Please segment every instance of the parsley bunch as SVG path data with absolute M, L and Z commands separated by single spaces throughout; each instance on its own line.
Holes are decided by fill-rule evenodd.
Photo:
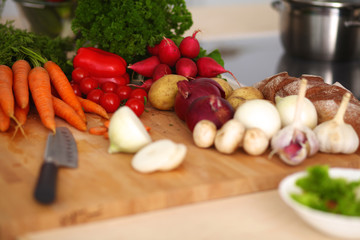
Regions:
M 147 55 L 146 48 L 148 45 L 152 46 L 160 42 L 162 37 L 175 38 L 180 36 L 193 25 L 191 13 L 186 8 L 185 0 L 125 0 L 121 1 L 115 0 L 79 0 L 77 6 L 75 13 L 75 17 L 72 22 L 72 30 L 77 36 L 77 40 L 76 44 L 77 48 L 84 46 L 95 46 L 107 51 L 115 53 L 121 56 L 129 63 L 135 62 Z
M 16 60 L 21 59 L 26 59 L 30 61 L 19 49 L 21 47 L 25 47 L 31 49 L 35 51 L 45 58 L 57 63 L 68 76 L 71 71 L 72 66 L 68 62 L 67 53 L 74 49 L 74 40 L 70 38 L 62 38 L 58 37 L 54 39 L 44 35 L 39 35 L 29 31 L 15 28 L 9 21 L 4 24 L 0 24 L 0 63 L 11 67 Z

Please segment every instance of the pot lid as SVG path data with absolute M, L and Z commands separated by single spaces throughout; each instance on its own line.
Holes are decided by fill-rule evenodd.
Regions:
M 285 1 L 296 3 L 300 3 L 307 4 L 315 6 L 333 7 L 337 8 L 344 7 L 360 7 L 360 1 L 358 0 L 287 0 Z

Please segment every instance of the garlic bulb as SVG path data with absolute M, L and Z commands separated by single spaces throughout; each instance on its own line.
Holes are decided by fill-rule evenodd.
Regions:
M 348 103 L 351 97 L 350 93 L 346 93 L 343 97 L 342 101 L 338 110 L 335 116 L 332 120 L 327 121 L 320 124 L 314 129 L 314 131 L 318 138 L 320 143 L 320 151 L 327 153 L 340 153 L 349 154 L 354 153 L 357 149 L 359 145 L 359 138 L 356 132 L 352 126 L 344 122 L 344 117 Z
M 302 111 L 306 90 L 307 80 L 302 78 L 296 105 L 295 115 L 291 124 L 286 126 L 277 133 L 271 140 L 271 148 L 273 149 L 269 156 L 271 156 L 274 154 L 278 154 L 281 159 L 286 163 L 290 165 L 295 165 L 299 164 L 309 156 L 311 156 L 318 152 L 319 148 L 319 142 L 315 134 L 312 129 L 303 124 L 301 120 L 300 115 Z
M 277 96 L 275 99 L 277 109 L 278 109 L 280 115 L 281 121 L 283 127 L 288 125 L 293 122 L 294 116 L 295 116 L 296 104 L 298 96 L 296 95 L 289 95 L 291 96 L 281 97 Z M 304 103 L 300 118 L 302 123 L 303 124 L 312 129 L 316 127 L 318 122 L 318 118 L 316 109 L 314 105 L 308 98 L 304 98 Z

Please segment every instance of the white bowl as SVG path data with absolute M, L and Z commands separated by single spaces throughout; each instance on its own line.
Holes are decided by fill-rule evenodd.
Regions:
M 293 193 L 301 193 L 302 190 L 295 184 L 297 179 L 306 176 L 307 172 L 303 171 L 288 176 L 281 181 L 279 187 L 279 193 L 284 202 L 289 206 L 306 222 L 321 232 L 331 236 L 342 238 L 353 239 L 360 239 L 360 217 L 355 217 L 329 213 L 310 208 L 294 200 L 290 195 Z M 336 168 L 329 168 L 329 175 L 332 177 L 342 177 L 351 181 L 360 180 L 360 170 L 356 169 Z

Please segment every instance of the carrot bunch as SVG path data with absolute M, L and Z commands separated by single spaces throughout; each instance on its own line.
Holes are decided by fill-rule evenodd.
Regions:
M 54 62 L 42 58 L 34 52 L 23 47 L 22 51 L 26 54 L 30 56 L 34 67 L 32 68 L 27 60 L 17 60 L 11 68 L 5 65 L 0 65 L 0 131 L 4 132 L 8 130 L 12 119 L 17 123 L 15 134 L 19 126 L 22 131 L 22 127 L 26 122 L 30 107 L 30 94 L 42 123 L 47 128 L 55 133 L 56 126 L 55 117 L 60 117 L 79 130 L 83 131 L 87 131 L 86 117 L 85 112 L 95 113 L 107 119 L 110 119 L 105 110 L 98 104 L 76 96 L 67 77 L 58 65 Z M 52 96 L 52 86 L 56 91 L 60 97 Z M 44 67 L 40 66 L 39 60 L 44 64 Z

